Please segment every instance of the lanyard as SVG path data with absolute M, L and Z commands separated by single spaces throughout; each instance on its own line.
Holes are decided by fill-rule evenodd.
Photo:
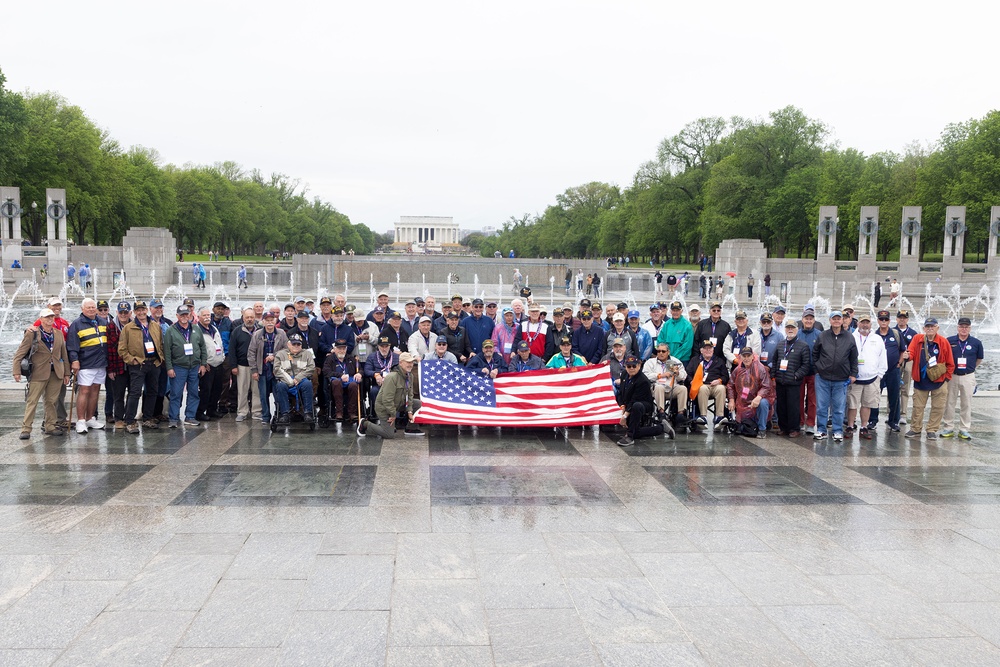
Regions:
M 959 340 L 959 344 L 960 352 L 961 356 L 964 357 L 966 352 L 966 350 L 969 346 L 969 345 L 968 341 L 962 342 L 964 341 Z
M 712 360 L 702 361 L 703 371 L 703 375 L 707 376 L 707 372 L 711 364 Z
M 151 341 L 151 337 L 149 331 L 148 325 L 144 326 L 142 323 L 137 321 L 137 323 L 141 331 L 144 342 L 147 341 Z
M 41 337 L 42 340 L 51 353 L 54 343 L 54 330 L 51 334 L 47 334 L 44 329 L 40 329 Z
M 747 338 L 750 330 L 748 329 L 744 334 L 740 334 L 735 331 L 733 332 L 734 336 L 734 349 L 741 349 L 746 346 Z
M 867 339 L 870 337 L 870 334 L 866 336 L 863 336 L 859 334 L 860 345 L 858 349 L 863 350 Z
M 101 334 L 99 327 L 99 321 L 95 319 L 90 321 L 100 342 L 99 344 L 103 346 L 106 342 L 105 338 Z
M 173 325 L 181 332 L 184 337 L 186 343 L 190 341 L 191 331 L 190 327 L 186 328 L 182 328 L 179 323 Z
M 381 354 L 378 351 L 376 354 L 377 361 L 382 370 L 382 374 L 384 375 L 389 372 L 391 365 L 392 359 L 392 355 L 391 351 L 388 358 L 383 358 Z

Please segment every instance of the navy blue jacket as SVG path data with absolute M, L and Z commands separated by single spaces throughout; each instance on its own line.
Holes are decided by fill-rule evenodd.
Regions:
M 594 364 L 599 363 L 601 359 L 606 353 L 606 341 L 607 335 L 602 327 L 593 323 L 589 330 L 586 327 L 582 326 L 573 333 L 572 340 L 572 352 L 580 355 L 589 363 Z
M 484 315 L 477 318 L 473 314 L 460 320 L 460 326 L 465 328 L 471 344 L 473 352 L 478 355 L 481 351 L 481 346 L 483 341 L 490 338 L 493 332 L 495 324 L 492 319 Z

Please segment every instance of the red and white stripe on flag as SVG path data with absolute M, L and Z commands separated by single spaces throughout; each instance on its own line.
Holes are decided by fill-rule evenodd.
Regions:
M 619 423 L 622 411 L 615 398 L 608 364 L 564 369 L 548 369 L 500 375 L 492 381 L 493 400 L 480 400 L 482 390 L 475 387 L 483 381 L 480 377 L 470 378 L 474 373 L 466 368 L 442 361 L 424 360 L 420 366 L 421 388 L 421 409 L 413 416 L 416 423 L 522 427 L 587 425 Z M 434 387 L 424 388 L 425 378 L 433 378 Z M 471 401 L 467 391 L 476 394 Z

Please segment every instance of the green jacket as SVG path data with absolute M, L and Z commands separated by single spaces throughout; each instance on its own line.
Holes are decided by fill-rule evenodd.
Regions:
M 403 371 L 401 367 L 397 365 L 386 377 L 375 398 L 375 411 L 380 420 L 395 416 L 408 404 L 412 405 L 414 398 L 414 383 Z
M 671 355 L 685 363 L 691 358 L 694 342 L 693 338 L 694 334 L 692 326 L 684 316 L 676 320 L 669 318 L 665 320 L 656 339 L 656 344 L 665 343 L 669 346 Z
M 193 346 L 193 354 L 185 355 L 184 345 L 188 342 L 176 323 L 167 327 L 163 334 L 164 357 L 166 369 L 170 370 L 175 367 L 189 369 L 206 364 L 207 356 L 207 349 L 200 331 L 189 325 L 190 337 L 190 342 Z

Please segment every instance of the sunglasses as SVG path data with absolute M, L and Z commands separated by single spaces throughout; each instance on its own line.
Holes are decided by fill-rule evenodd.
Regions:
M 880 317 L 879 316 L 878 321 L 888 321 L 891 319 L 887 317 Z
M 667 350 L 657 350 L 657 354 L 667 354 L 670 352 Z
M 570 346 L 573 344 L 569 343 L 561 343 L 560 346 Z
M 638 368 L 638 364 L 625 364 L 625 367 L 628 368 Z

